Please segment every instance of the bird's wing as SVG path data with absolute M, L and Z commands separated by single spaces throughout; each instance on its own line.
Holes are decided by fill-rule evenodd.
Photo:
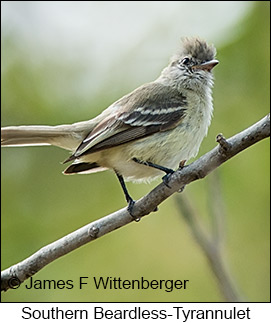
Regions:
M 75 152 L 67 161 L 73 160 L 80 156 L 120 145 L 152 134 L 160 131 L 164 131 L 173 128 L 181 122 L 185 114 L 186 108 L 186 98 L 179 92 L 163 85 L 159 83 L 150 83 L 142 86 L 113 104 L 113 107 L 116 112 L 114 114 L 110 114 L 95 127 L 86 137 L 78 147 Z

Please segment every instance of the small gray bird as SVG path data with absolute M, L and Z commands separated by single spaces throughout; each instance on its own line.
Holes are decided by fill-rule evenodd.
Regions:
M 171 59 L 169 64 L 155 81 L 145 84 L 115 102 L 94 119 L 69 125 L 47 126 L 19 126 L 5 127 L 1 129 L 1 146 L 10 146 L 53 145 L 72 151 L 72 155 L 64 162 L 73 162 L 64 170 L 64 174 L 91 173 L 112 169 L 116 174 L 120 182 L 128 204 L 128 210 L 132 216 L 134 201 L 129 194 L 125 185 L 124 179 L 128 181 L 149 181 L 165 173 L 163 179 L 166 185 L 170 175 L 182 160 L 188 160 L 196 155 L 210 124 L 213 110 L 211 91 L 213 84 L 212 68 L 219 63 L 215 58 L 216 51 L 213 46 L 198 38 L 185 38 L 182 42 L 182 49 Z

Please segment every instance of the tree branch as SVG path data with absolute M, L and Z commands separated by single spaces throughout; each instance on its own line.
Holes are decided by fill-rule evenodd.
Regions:
M 245 149 L 270 135 L 270 115 L 268 115 L 261 120 L 250 127 L 227 140 L 221 135 L 217 135 L 217 141 L 219 145 L 192 163 L 187 166 L 182 167 L 172 174 L 168 183 L 169 187 L 161 183 L 150 192 L 135 203 L 133 211 L 136 218 L 140 218 L 155 210 L 157 206 L 174 193 L 178 191 L 191 182 L 203 178 L 226 161 Z M 83 245 L 123 226 L 133 221 L 126 208 L 120 210 L 91 223 L 42 248 L 32 255 L 19 263 L 12 266 L 1 273 L 1 290 L 5 291 L 11 288 L 15 288 L 28 278 L 32 276 L 48 264 L 60 257 L 78 248 Z
M 225 256 L 222 252 L 222 248 L 220 238 L 220 233 L 208 235 L 202 228 L 198 217 L 193 207 L 189 201 L 185 196 L 178 195 L 177 200 L 177 206 L 182 214 L 190 229 L 193 236 L 205 255 L 209 263 L 210 267 L 214 274 L 217 279 L 218 285 L 222 295 L 227 302 L 239 302 L 244 301 L 237 288 L 229 271 L 227 263 L 225 260 Z

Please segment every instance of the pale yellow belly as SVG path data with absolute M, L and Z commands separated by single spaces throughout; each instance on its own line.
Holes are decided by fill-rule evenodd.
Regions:
M 139 140 L 125 144 L 96 153 L 83 156 L 82 161 L 96 162 L 101 166 L 113 169 L 123 176 L 128 181 L 150 181 L 158 177 L 162 177 L 164 172 L 148 166 L 136 163 L 132 158 L 136 158 L 143 161 L 148 161 L 158 165 L 177 170 L 180 160 L 187 160 L 196 155 L 202 140 L 205 134 L 200 128 L 195 131 L 180 126 L 171 131 L 161 132 Z

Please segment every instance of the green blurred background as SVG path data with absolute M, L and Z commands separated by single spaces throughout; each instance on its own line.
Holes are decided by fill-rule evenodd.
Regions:
M 217 2 L 214 6 L 214 13 L 210 10 L 211 2 L 162 2 L 165 7 L 164 14 L 159 11 L 159 2 L 114 3 L 114 10 L 123 12 L 123 20 L 107 21 L 108 2 L 89 2 L 87 12 L 82 3 L 77 3 L 74 12 L 68 3 L 55 4 L 64 11 L 51 11 L 44 2 L 13 2 L 13 6 L 2 5 L 2 15 L 8 12 L 2 23 L 2 61 L 1 84 L 2 125 L 70 123 L 94 117 L 110 104 L 142 83 L 154 80 L 177 47 L 180 36 L 198 35 L 216 44 L 220 64 L 215 68 L 214 117 L 209 132 L 200 149 L 199 156 L 214 148 L 216 135 L 221 132 L 227 137 L 234 135 L 262 118 L 269 112 L 270 30 L 270 5 L 268 1 L 244 2 L 242 7 L 237 1 L 239 16 L 223 27 L 219 28 L 228 18 L 227 9 L 236 2 Z M 80 276 L 108 276 L 126 279 L 190 279 L 189 289 L 168 293 L 162 290 L 119 290 L 98 291 L 93 287 L 56 290 L 28 290 L 23 287 L 2 294 L 2 302 L 53 301 L 166 301 L 175 302 L 223 301 L 215 278 L 207 262 L 176 205 L 175 197 L 171 197 L 159 207 L 159 211 L 90 243 L 55 261 L 35 275 L 33 279 L 78 280 Z M 26 258 L 42 247 L 94 220 L 125 206 L 124 198 L 115 175 L 110 172 L 81 176 L 63 176 L 61 162 L 69 155 L 66 151 L 53 147 L 31 147 L 27 148 L 3 148 L 1 157 L 2 245 L 2 270 Z M 239 290 L 248 301 L 270 301 L 269 158 L 269 141 L 267 139 L 242 152 L 218 169 L 226 215 L 224 222 L 224 259 Z M 210 177 L 186 186 L 184 194 L 189 198 L 206 228 L 210 228 L 209 197 Z M 133 198 L 140 198 L 160 182 L 150 184 L 127 184 Z M 54 44 L 45 32 L 55 28 L 57 20 L 65 20 L 66 32 L 63 36 L 56 27 Z M 142 15 L 142 30 L 135 34 L 141 15 L 128 20 L 125 14 L 131 11 L 130 5 Z M 84 24 L 85 20 L 96 21 L 96 29 Z M 42 19 L 37 15 L 42 5 Z M 62 13 L 70 10 L 69 19 Z M 104 25 L 102 35 L 98 24 Z M 97 7 L 102 15 L 97 17 Z M 29 11 L 33 19 L 28 20 Z M 80 21 L 80 14 L 85 18 Z

